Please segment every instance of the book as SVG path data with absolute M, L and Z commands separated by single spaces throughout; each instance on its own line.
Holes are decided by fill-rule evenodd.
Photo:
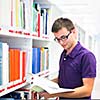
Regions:
M 44 47 L 41 47 L 40 50 L 40 56 L 41 54 L 40 59 L 40 71 L 44 71 L 44 60 L 45 62 L 44 55 Z
M 41 8 L 39 4 L 39 3 L 34 2 L 33 6 L 35 6 L 35 8 L 37 11 L 37 30 L 36 30 L 38 34 L 38 37 L 40 37 L 40 19 L 41 15 L 40 10 L 41 12 Z
M 39 48 L 35 47 L 37 48 L 32 48 L 32 73 L 35 74 L 39 72 L 40 72 L 40 48 Z
M 24 50 L 20 50 L 20 77 L 21 81 L 27 80 L 26 79 L 26 51 Z
M 0 96 L 0 100 L 23 100 L 25 99 L 21 99 L 21 93 L 17 92 L 13 91 L 15 92 L 11 92 L 1 97 Z
M 26 51 L 22 51 L 22 80 L 25 80 L 26 76 Z
M 73 89 L 65 88 L 60 88 L 58 84 L 46 78 L 40 77 L 34 74 L 30 74 L 35 78 L 31 81 L 33 81 L 33 84 L 31 84 L 32 86 L 31 85 L 31 90 L 38 92 L 43 92 L 44 90 L 50 94 L 52 94 L 64 92 L 73 92 L 74 90 Z
M 14 98 L 0 98 L 0 100 L 14 100 Z
M 37 27 L 38 17 L 38 13 L 36 9 L 35 8 L 35 3 L 33 3 L 32 8 L 32 13 L 33 11 L 32 15 L 33 19 L 32 17 L 32 25 L 33 23 L 32 27 L 33 26 L 32 30 L 33 32 L 37 32 Z M 38 37 L 38 34 L 37 35 Z
M 9 47 L 7 43 L 0 42 L 0 85 L 7 85 L 9 82 L 9 63 L 8 60 L 9 62 L 8 56 L 9 52 L 8 54 Z
M 14 60 L 13 62 L 14 56 L 14 49 L 10 48 L 9 51 L 9 81 L 12 82 L 14 81 L 14 66 L 13 68 L 14 64 Z
M 49 48 L 48 47 L 44 47 L 44 60 L 45 58 L 44 63 L 44 70 L 48 70 L 49 68 Z
M 21 74 L 20 76 L 21 72 L 20 74 L 20 50 L 18 49 L 10 48 L 9 51 L 9 76 L 10 80 L 8 81 L 12 82 L 16 83 L 15 84 L 21 81 L 20 78 Z
M 11 3 L 10 5 L 11 1 L 12 0 L 6 0 L 8 1 L 4 0 L 0 0 L 0 26 L 4 26 L 2 27 L 7 26 L 11 26 Z
M 18 49 L 14 49 L 14 63 L 15 61 L 14 68 L 14 72 L 15 80 L 19 80 L 20 78 L 20 50 Z

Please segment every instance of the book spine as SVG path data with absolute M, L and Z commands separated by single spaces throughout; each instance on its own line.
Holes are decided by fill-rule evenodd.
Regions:
M 14 73 L 15 71 L 14 76 L 14 80 L 19 82 L 20 80 L 20 50 L 18 49 L 14 49 L 14 63 L 15 61 L 14 66 L 15 66 L 14 69 Z
M 33 48 L 32 53 L 32 73 L 35 73 L 33 74 L 40 72 L 40 48 Z
M 25 80 L 26 76 L 26 51 L 23 51 L 22 54 L 22 80 Z
M 2 43 L 2 50 L 3 48 L 2 55 L 2 66 L 3 80 L 3 85 L 7 85 L 9 82 L 9 60 L 8 56 L 9 52 L 8 53 L 9 49 L 9 45 L 8 47 L 7 43 Z
M 8 55 L 8 51 L 9 45 L 8 47 L 7 43 L 0 42 L 0 85 L 7 85 L 9 81 L 9 69 L 8 66 L 9 68 L 8 60 L 9 62 Z

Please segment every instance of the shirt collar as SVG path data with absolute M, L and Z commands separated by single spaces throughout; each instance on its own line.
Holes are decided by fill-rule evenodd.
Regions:
M 76 46 L 75 46 L 71 52 L 70 54 L 69 52 L 69 56 L 73 58 L 76 57 L 76 56 L 79 52 L 80 48 L 82 47 L 79 41 L 78 42 Z

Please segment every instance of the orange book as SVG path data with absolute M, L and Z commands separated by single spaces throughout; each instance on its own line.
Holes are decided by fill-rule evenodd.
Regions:
M 24 80 L 26 75 L 26 53 L 27 52 L 23 51 L 22 56 L 22 80 Z
M 19 49 L 15 49 L 14 52 L 14 59 L 15 65 L 14 63 L 15 73 L 14 74 L 15 80 L 19 80 L 20 78 L 20 50 Z
M 14 77 L 15 70 L 14 65 L 14 49 L 9 49 L 9 81 L 11 82 L 15 80 Z

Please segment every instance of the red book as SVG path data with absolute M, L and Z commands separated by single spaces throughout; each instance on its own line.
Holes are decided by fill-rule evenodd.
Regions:
M 38 37 L 40 37 L 40 15 L 41 17 L 40 12 L 38 12 L 38 26 L 37 24 L 38 28 L 37 32 L 38 30 Z
M 22 53 L 22 80 L 24 80 L 26 76 L 26 52 L 24 50 Z

